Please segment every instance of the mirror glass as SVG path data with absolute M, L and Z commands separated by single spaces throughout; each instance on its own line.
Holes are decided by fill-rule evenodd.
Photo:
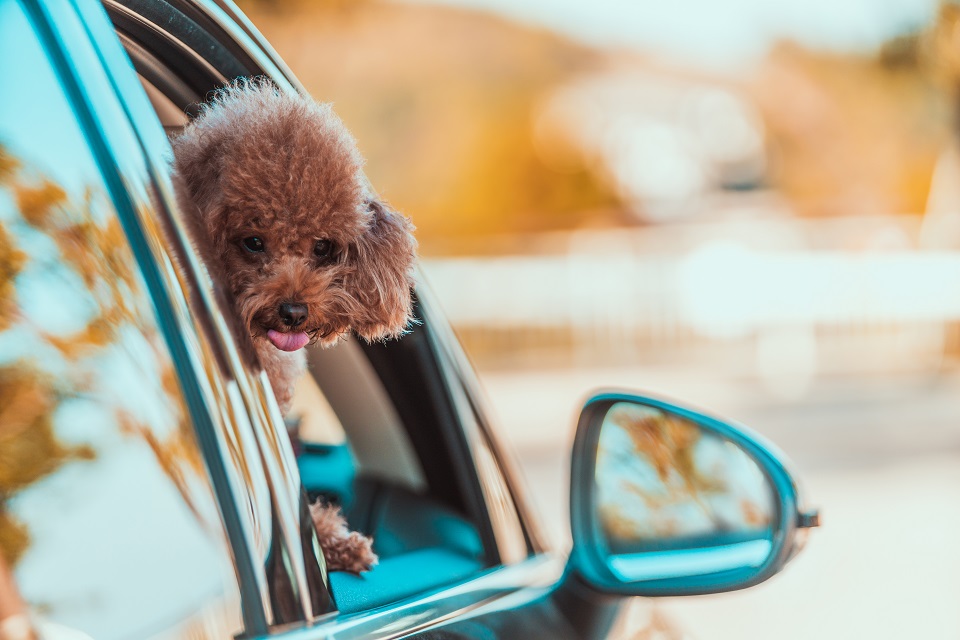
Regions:
M 742 448 L 703 425 L 656 407 L 629 402 L 616 402 L 605 415 L 599 436 L 593 491 L 594 519 L 601 540 L 606 540 L 605 558 L 611 572 L 624 582 L 675 578 L 759 567 L 768 559 L 773 549 L 774 524 L 776 516 L 774 487 L 755 461 Z

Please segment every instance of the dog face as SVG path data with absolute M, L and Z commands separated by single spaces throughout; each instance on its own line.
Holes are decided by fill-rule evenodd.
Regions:
M 255 340 L 266 340 L 282 351 L 296 351 L 312 339 L 329 345 L 350 329 L 370 341 L 401 334 L 410 318 L 412 274 L 416 246 L 410 222 L 372 197 L 363 179 L 361 158 L 352 138 L 330 108 L 297 96 L 284 95 L 267 82 L 248 82 L 229 86 L 174 141 L 176 171 L 196 210 L 203 257 L 214 275 L 231 293 L 241 322 Z
M 352 216 L 341 216 L 342 211 L 296 213 L 284 215 L 282 223 L 269 217 L 245 214 L 236 215 L 237 210 L 231 209 L 224 214 L 221 260 L 240 317 L 254 338 L 265 338 L 284 351 L 298 350 L 311 339 L 329 345 L 351 328 L 366 339 L 376 339 L 401 333 L 410 314 L 410 283 L 407 274 L 413 251 L 409 231 L 404 219 L 388 211 L 375 199 L 359 202 Z M 330 224 L 337 217 L 347 218 L 340 224 Z

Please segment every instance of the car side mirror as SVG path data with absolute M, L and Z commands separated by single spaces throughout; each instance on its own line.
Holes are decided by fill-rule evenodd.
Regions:
M 783 455 L 744 428 L 660 399 L 605 392 L 590 399 L 582 410 L 573 450 L 571 485 L 572 552 L 571 567 L 591 589 L 610 594 L 656 596 L 692 595 L 733 590 L 752 586 L 773 576 L 800 550 L 808 527 L 819 526 L 819 514 L 802 510 L 795 481 L 787 469 Z

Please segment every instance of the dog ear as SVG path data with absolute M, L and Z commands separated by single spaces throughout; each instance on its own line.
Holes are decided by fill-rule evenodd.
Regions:
M 355 300 L 355 311 L 352 315 L 352 330 L 362 338 L 372 341 L 401 335 L 411 318 L 412 310 L 413 267 L 416 257 L 416 241 L 413 236 L 413 225 L 407 218 L 388 209 L 378 200 L 369 200 L 369 225 L 361 237 L 351 245 L 348 255 L 350 270 L 344 281 L 344 287 Z

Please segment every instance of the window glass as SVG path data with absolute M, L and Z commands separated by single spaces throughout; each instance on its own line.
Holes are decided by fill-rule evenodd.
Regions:
M 171 357 L 157 327 L 151 302 L 84 135 L 28 19 L 16 3 L 0 3 L 0 69 L 9 99 L 0 100 L 0 570 L 12 574 L 30 617 L 44 637 L 80 637 L 65 632 L 74 629 L 95 638 L 181 638 L 230 637 L 241 629 L 236 583 L 227 543 L 203 460 L 196 444 Z M 1 589 L 0 615 L 9 614 L 10 589 Z

